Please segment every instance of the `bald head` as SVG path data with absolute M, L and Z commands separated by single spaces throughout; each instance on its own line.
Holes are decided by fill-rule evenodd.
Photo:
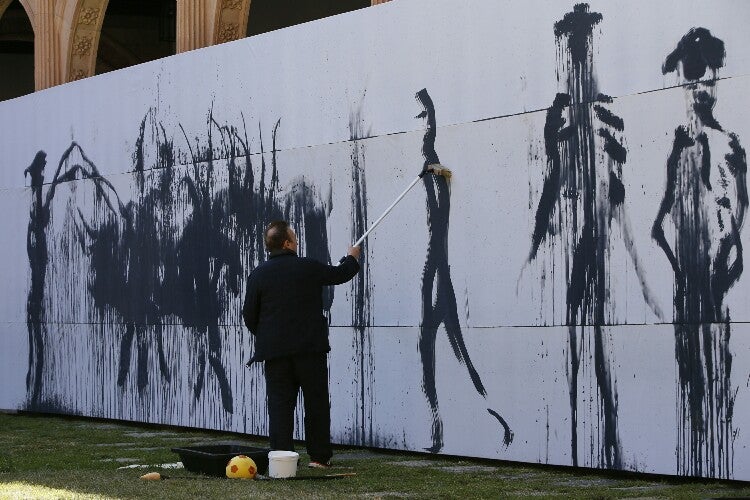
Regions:
M 267 226 L 264 233 L 264 240 L 267 252 L 274 252 L 286 249 L 291 250 L 296 252 L 297 247 L 296 236 L 287 221 L 274 221 Z

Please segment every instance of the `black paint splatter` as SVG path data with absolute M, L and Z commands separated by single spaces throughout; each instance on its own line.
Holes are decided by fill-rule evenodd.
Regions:
M 685 89 L 692 102 L 688 105 L 688 124 L 676 127 L 671 153 L 667 159 L 665 192 L 652 231 L 652 236 L 667 257 L 674 274 L 674 324 L 678 383 L 677 422 L 678 426 L 677 467 L 678 474 L 731 478 L 733 473 L 733 443 L 736 432 L 733 422 L 734 392 L 731 385 L 730 316 L 723 299 L 739 278 L 744 267 L 740 234 L 748 201 L 746 176 L 747 168 L 746 155 L 736 135 L 725 131 L 713 115 L 716 89 L 715 81 L 725 56 L 724 43 L 704 28 L 693 28 L 683 37 L 663 65 L 663 73 L 679 70 L 687 81 Z M 674 242 L 668 241 L 663 228 L 670 218 L 675 228 Z M 728 150 L 722 161 L 711 152 L 723 148 Z M 712 81 L 697 82 L 709 69 Z
M 473 365 L 466 348 L 458 318 L 456 298 L 450 272 L 448 253 L 448 231 L 450 215 L 450 197 L 449 186 L 444 176 L 424 175 L 423 180 L 427 196 L 427 220 L 429 235 L 427 255 L 422 278 L 422 322 L 420 330 L 419 349 L 421 356 L 423 372 L 422 388 L 429 402 L 432 414 L 432 446 L 425 448 L 434 454 L 443 448 L 443 433 L 435 382 L 435 345 L 438 328 L 443 323 L 454 354 L 461 363 L 465 364 L 474 387 L 480 395 L 486 398 L 487 393 L 479 375 Z M 425 118 L 427 126 L 423 140 L 422 152 L 426 166 L 439 163 L 439 158 L 435 150 L 436 128 L 436 119 L 434 105 L 426 89 L 422 89 L 415 96 L 425 110 L 418 116 Z M 504 419 L 497 418 L 503 428 L 503 442 L 506 447 L 512 442 L 513 434 Z M 491 414 L 498 415 L 493 410 L 488 410 Z
M 598 119 L 621 133 L 624 129 L 624 121 L 620 118 L 604 107 L 598 104 L 594 105 L 594 110 Z M 609 103 L 613 102 L 612 99 L 600 94 L 598 100 Z

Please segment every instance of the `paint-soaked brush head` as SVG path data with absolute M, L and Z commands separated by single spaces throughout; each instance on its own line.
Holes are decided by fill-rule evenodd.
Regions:
M 436 163 L 434 164 L 426 165 L 420 175 L 421 178 L 427 173 L 431 173 L 435 175 L 444 177 L 446 180 L 450 180 L 452 176 L 452 172 L 447 168 L 440 164 Z

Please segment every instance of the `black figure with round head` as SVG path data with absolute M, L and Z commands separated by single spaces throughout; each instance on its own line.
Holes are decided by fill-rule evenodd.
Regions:
M 666 163 L 666 183 L 664 195 L 652 231 L 652 237 L 665 255 L 674 273 L 674 323 L 678 377 L 678 418 L 677 469 L 680 474 L 728 478 L 732 476 L 733 408 L 734 394 L 731 387 L 730 314 L 724 302 L 725 296 L 740 277 L 743 267 L 743 255 L 740 234 L 748 204 L 746 155 L 736 135 L 724 129 L 714 115 L 717 93 L 719 69 L 724 66 L 725 44 L 706 28 L 693 28 L 686 33 L 662 65 L 662 73 L 677 72 L 687 96 L 686 121 L 675 129 L 672 148 Z M 665 228 L 671 224 L 675 237 L 667 239 Z

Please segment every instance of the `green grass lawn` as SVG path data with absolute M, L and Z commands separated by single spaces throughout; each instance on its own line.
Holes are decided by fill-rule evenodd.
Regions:
M 20 414 L 0 414 L 0 498 L 302 498 L 375 498 L 398 497 L 421 498 L 487 498 L 510 497 L 575 498 L 693 498 L 750 496 L 750 484 L 721 481 L 699 481 L 631 474 L 620 474 L 560 467 L 534 466 L 495 461 L 462 459 L 430 455 L 350 448 L 337 449 L 334 458 L 338 467 L 328 472 L 300 467 L 298 475 L 312 476 L 333 473 L 355 472 L 356 476 L 324 481 L 232 480 L 195 475 L 184 470 L 136 469 L 117 469 L 128 464 L 163 464 L 179 461 L 170 448 L 201 443 L 239 442 L 260 447 L 267 446 L 263 439 L 233 434 L 77 418 Z M 159 471 L 170 477 L 162 481 L 141 481 L 138 476 L 150 471 Z M 302 453 L 301 465 L 307 464 L 307 456 Z

